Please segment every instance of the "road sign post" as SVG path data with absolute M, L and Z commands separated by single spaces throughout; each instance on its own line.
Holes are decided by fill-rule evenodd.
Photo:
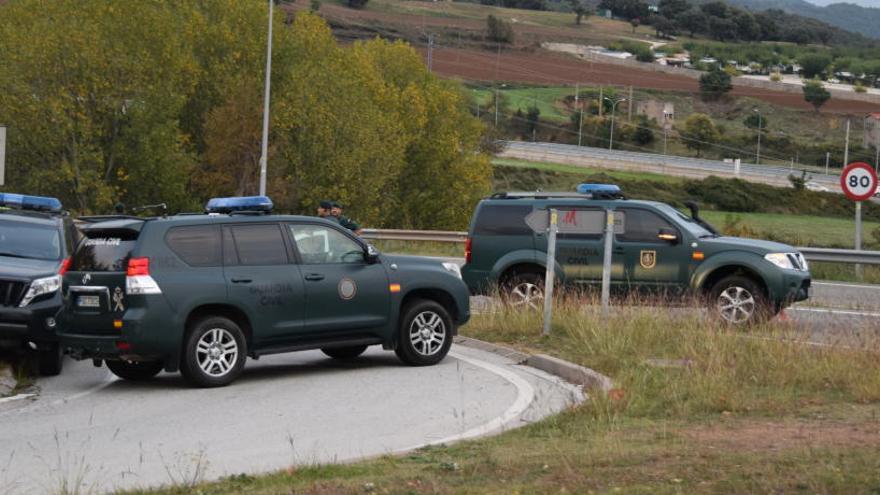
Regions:
M 871 198 L 877 192 L 878 178 L 873 166 L 863 162 L 855 162 L 850 164 L 842 171 L 840 179 L 841 183 L 841 189 L 847 197 L 855 202 L 855 250 L 862 250 L 862 221 L 861 217 L 862 209 L 862 202 Z M 855 267 L 857 277 L 861 278 L 862 272 L 862 266 L 858 263 Z
M 0 186 L 5 185 L 5 165 L 6 143 L 6 127 L 0 124 Z
M 555 271 L 556 241 L 558 230 L 558 213 L 556 209 L 551 209 L 549 213 L 549 229 L 546 268 L 545 278 L 543 332 L 542 330 L 543 335 L 549 335 L 552 321 L 552 310 L 553 292 L 555 280 Z
M 612 241 L 614 233 L 614 228 L 615 222 L 613 210 L 607 210 L 606 215 L 606 219 L 604 231 L 604 242 L 603 265 L 602 279 L 601 298 L 601 303 L 603 314 L 607 316 L 610 302 L 610 280 L 612 256 Z

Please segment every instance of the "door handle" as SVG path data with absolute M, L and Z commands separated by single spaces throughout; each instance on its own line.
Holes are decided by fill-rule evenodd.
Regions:
M 325 276 L 323 274 L 315 273 L 310 273 L 305 276 L 306 281 L 319 281 L 324 280 Z
M 248 284 L 252 282 L 252 279 L 238 278 L 233 278 L 231 279 L 232 283 L 243 284 Z

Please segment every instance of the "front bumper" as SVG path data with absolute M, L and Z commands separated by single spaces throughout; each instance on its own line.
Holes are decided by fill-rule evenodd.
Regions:
M 781 286 L 777 288 L 773 295 L 777 305 L 783 307 L 798 302 L 806 300 L 810 297 L 812 292 L 811 283 L 811 277 L 809 273 L 794 273 L 786 274 L 782 279 Z
M 19 339 L 38 343 L 43 342 L 52 342 L 56 341 L 57 320 L 62 306 L 60 295 L 56 295 L 46 300 L 33 303 L 24 308 L 14 307 L 0 307 L 0 339 Z

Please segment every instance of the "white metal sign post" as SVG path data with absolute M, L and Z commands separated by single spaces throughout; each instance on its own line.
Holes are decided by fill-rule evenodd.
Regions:
M 868 164 L 863 162 L 855 162 L 848 165 L 843 171 L 840 178 L 842 190 L 847 197 L 855 202 L 855 250 L 862 250 L 862 220 L 861 218 L 862 202 L 871 198 L 877 190 L 878 178 L 874 168 Z M 856 274 L 861 277 L 861 265 L 856 265 Z
M 611 254 L 612 238 L 615 232 L 622 232 L 622 222 L 615 226 L 615 217 L 613 212 L 600 209 L 593 209 L 561 210 L 551 209 L 549 210 L 535 210 L 525 217 L 525 222 L 536 233 L 547 233 L 548 237 L 544 297 L 544 314 L 543 331 L 545 335 L 549 334 L 552 320 L 552 303 L 554 291 L 557 237 L 559 233 L 568 234 L 574 234 L 605 235 L 605 248 L 602 285 L 602 299 L 603 309 L 607 312 L 610 290 Z
M 552 306 L 555 277 L 556 242 L 558 230 L 558 213 L 556 209 L 550 209 L 549 214 L 549 230 L 547 254 L 546 266 L 544 300 L 543 330 L 542 331 L 543 335 L 549 335 L 552 321 Z

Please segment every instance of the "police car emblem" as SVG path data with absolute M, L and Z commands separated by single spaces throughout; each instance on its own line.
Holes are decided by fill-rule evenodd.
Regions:
M 114 307 L 114 311 L 125 311 L 125 308 L 123 304 L 124 297 L 122 289 L 119 287 L 115 287 L 113 297 Z
M 642 250 L 640 253 L 640 263 L 643 268 L 648 269 L 653 269 L 656 265 L 656 251 L 652 250 Z
M 92 278 L 90 274 L 86 273 L 82 278 L 82 284 L 85 285 L 89 284 Z
M 357 291 L 357 287 L 355 282 L 351 279 L 347 278 L 343 278 L 339 283 L 338 288 L 338 292 L 341 299 L 345 300 L 349 300 L 354 298 Z

